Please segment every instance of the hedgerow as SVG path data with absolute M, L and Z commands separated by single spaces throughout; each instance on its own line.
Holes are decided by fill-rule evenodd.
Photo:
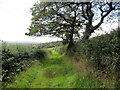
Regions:
M 37 47 L 32 46 L 34 45 L 9 45 L 3 42 L 2 45 L 2 80 L 4 85 L 6 81 L 7 82 L 12 82 L 13 80 L 13 78 L 14 76 L 22 71 L 26 70 L 28 66 L 29 68 L 36 59 L 40 61 L 45 57 L 45 53 L 43 50 L 37 49 Z
M 72 55 L 74 55 L 74 57 L 76 60 L 81 58 L 81 57 L 85 56 L 91 64 L 91 65 L 95 67 L 95 69 L 103 71 L 105 73 L 114 73 L 116 72 L 116 68 L 119 68 L 120 69 L 117 64 L 120 59 L 120 32 L 119 30 L 115 30 L 117 31 L 114 31 L 109 34 L 98 36 L 85 41 L 80 40 L 80 41 L 76 43 L 74 47 L 71 51 Z

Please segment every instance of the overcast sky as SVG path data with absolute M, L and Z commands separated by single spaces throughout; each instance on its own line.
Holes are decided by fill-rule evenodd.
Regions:
M 31 20 L 31 16 L 32 18 L 31 14 L 30 9 L 37 0 L 0 0 L 0 40 L 7 41 L 13 41 L 22 42 L 20 41 L 27 42 L 47 42 L 52 41 L 59 40 L 61 39 L 52 38 L 42 37 L 40 38 L 36 37 L 38 38 L 26 36 L 25 33 L 29 31 L 26 29 L 30 26 Z M 103 26 L 105 31 L 106 30 L 109 28 L 116 26 L 117 24 L 108 25 L 104 24 Z
M 29 31 L 26 29 L 30 26 L 31 20 L 31 16 L 32 18 L 31 14 L 30 9 L 37 0 L 0 0 L 0 40 L 7 41 L 13 41 L 22 42 L 20 41 L 29 42 L 47 42 L 56 40 L 56 38 L 51 38 L 43 37 L 39 38 L 26 36 L 25 33 Z

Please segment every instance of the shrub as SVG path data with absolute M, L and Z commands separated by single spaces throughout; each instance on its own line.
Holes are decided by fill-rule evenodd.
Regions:
M 31 64 L 32 66 L 32 64 L 36 58 L 39 59 L 43 59 L 41 58 L 45 57 L 45 52 L 33 47 L 32 45 L 9 45 L 3 42 L 2 45 L 2 78 L 3 76 L 2 81 L 5 82 L 11 82 L 14 76 L 20 72 L 26 70 L 26 68 L 30 66 Z
M 67 49 L 67 45 L 63 45 L 65 46 L 54 47 L 56 48 L 54 50 L 60 54 L 65 54 Z
M 114 73 L 115 71 L 116 63 L 118 60 L 120 56 L 120 44 L 119 39 L 120 41 L 119 37 L 118 32 L 119 34 L 119 29 L 118 31 L 114 31 L 109 34 L 103 35 L 97 37 L 91 38 L 92 39 L 86 41 L 82 41 L 82 40 L 78 42 L 77 43 L 74 47 L 72 51 L 72 55 L 74 55 L 74 57 L 80 58 L 82 56 L 86 56 L 91 63 L 96 69 L 104 71 L 104 70 L 110 73 Z
M 41 61 L 46 57 L 46 52 L 42 50 L 38 49 L 35 49 L 33 53 L 33 58 L 34 58 Z

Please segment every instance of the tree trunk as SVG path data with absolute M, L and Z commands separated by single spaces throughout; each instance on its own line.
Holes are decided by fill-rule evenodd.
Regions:
M 73 44 L 73 39 L 74 27 L 73 27 L 70 34 L 70 39 L 67 49 L 70 50 L 72 48 Z
M 83 35 L 82 39 L 84 40 L 88 40 L 91 34 L 91 33 L 86 30 Z
M 75 15 L 73 19 L 73 21 L 70 34 L 70 39 L 69 44 L 67 49 L 70 51 L 70 50 L 73 46 L 74 45 L 73 42 L 73 36 L 75 27 L 76 17 L 76 12 L 75 10 L 75 14 L 73 15 Z
M 91 35 L 94 31 L 96 29 L 92 28 L 92 25 L 87 25 L 86 28 L 85 33 L 84 31 L 82 39 L 84 40 L 88 40 Z M 89 23 L 88 22 L 88 24 L 89 24 Z

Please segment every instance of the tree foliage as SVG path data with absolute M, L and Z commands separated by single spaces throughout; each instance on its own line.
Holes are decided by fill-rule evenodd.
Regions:
M 114 2 L 116 3 L 110 2 L 105 2 L 107 3 L 103 2 L 85 2 L 87 3 L 83 3 L 82 8 L 82 16 L 85 20 L 86 21 L 85 28 L 86 26 L 85 31 L 83 37 L 83 39 L 88 39 L 93 32 L 99 28 L 104 21 L 104 20 L 107 16 L 107 19 L 113 19 L 111 20 L 115 19 L 116 16 L 117 18 L 117 12 L 115 11 L 120 9 L 120 2 Z M 93 25 L 94 21 L 96 21 L 96 20 L 100 21 L 95 25 Z
M 120 2 L 114 2 L 116 3 L 110 2 L 73 2 L 39 2 L 38 0 L 38 2 L 34 4 L 33 8 L 31 8 L 32 15 L 33 15 L 31 26 L 29 28 L 29 33 L 26 33 L 26 35 L 33 36 L 39 36 L 46 35 L 55 36 L 61 38 L 68 43 L 69 43 L 68 47 L 70 47 L 74 44 L 73 43 L 74 38 L 80 38 L 80 34 L 79 32 L 83 29 L 85 30 L 83 34 L 83 39 L 88 39 L 93 32 L 100 27 L 100 26 L 103 22 L 105 18 L 105 17 L 109 16 L 112 11 L 114 10 L 118 10 L 120 6 Z M 93 22 L 97 20 L 99 20 L 99 22 L 95 25 L 93 25 Z
M 42 36 L 40 35 L 49 35 L 59 37 L 63 39 L 64 40 L 66 40 L 66 42 L 73 43 L 73 38 L 75 37 L 79 37 L 79 35 L 78 31 L 79 31 L 81 26 L 81 22 L 84 22 L 81 20 L 80 13 L 79 4 L 62 2 L 61 3 L 59 2 L 49 2 L 51 3 L 47 2 L 48 3 L 43 2 L 45 3 L 36 3 L 32 9 L 31 8 L 33 17 L 32 19 L 32 23 L 29 29 L 30 32 L 26 35 Z

